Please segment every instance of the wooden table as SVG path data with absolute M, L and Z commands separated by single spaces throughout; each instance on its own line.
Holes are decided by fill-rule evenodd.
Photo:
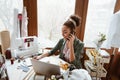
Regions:
M 28 68 L 30 68 L 31 69 L 27 72 L 22 71 L 22 69 L 18 69 L 18 66 L 22 64 L 23 61 L 22 60 L 19 64 L 17 59 L 16 61 L 15 59 L 14 64 L 11 64 L 10 60 L 6 60 L 6 65 L 9 78 L 9 80 L 30 80 L 28 79 L 32 80 L 34 79 L 31 79 L 31 75 L 33 78 L 35 73 L 32 66 Z M 52 63 L 50 64 L 60 65 L 60 62 L 65 63 L 65 61 L 64 61 L 59 58 L 55 56 L 49 56 L 51 57 L 46 57 L 40 60 L 40 61 L 47 62 Z M 38 78 L 42 78 L 39 80 L 45 80 L 43 78 L 45 77 L 42 76 Z M 63 70 L 62 71 L 63 73 Z
M 31 66 L 30 68 L 31 69 L 27 72 L 22 71 L 22 69 L 18 69 L 18 66 L 20 66 L 22 62 L 22 60 L 19 64 L 17 60 L 13 62 L 15 63 L 13 64 L 11 64 L 10 60 L 6 60 L 6 65 L 9 78 L 9 80 L 24 80 L 25 77 L 33 70 Z
M 13 65 L 10 64 L 12 63 L 8 60 L 9 61 L 6 61 L 7 70 L 8 72 L 9 80 L 34 80 L 34 77 L 35 73 L 32 66 L 31 68 L 30 66 L 30 70 L 28 72 L 24 72 L 20 69 L 17 69 L 17 67 L 23 62 L 19 63 L 17 62 L 19 61 L 15 61 Z M 67 63 L 66 62 L 59 58 L 57 57 L 59 56 L 49 56 L 51 57 L 46 57 L 41 59 L 40 61 L 47 62 L 48 62 L 55 65 L 60 65 L 61 63 L 65 64 L 63 63 Z M 40 75 L 36 77 L 35 80 L 44 80 L 44 76 Z M 61 74 L 63 74 L 67 71 L 61 69 L 60 67 Z M 81 72 L 82 75 L 84 72 Z M 92 79 L 88 79 L 86 80 L 90 80 Z M 88 73 L 87 75 L 89 75 Z

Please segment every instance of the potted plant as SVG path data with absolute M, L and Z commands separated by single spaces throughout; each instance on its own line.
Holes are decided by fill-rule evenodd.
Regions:
M 96 46 L 96 50 L 99 51 L 100 48 L 103 43 L 106 39 L 106 35 L 102 33 L 99 33 L 98 38 L 95 42 Z

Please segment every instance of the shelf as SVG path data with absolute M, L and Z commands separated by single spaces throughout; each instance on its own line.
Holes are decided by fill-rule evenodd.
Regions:
M 106 77 L 107 72 L 103 66 L 101 69 L 101 70 L 94 69 L 93 66 L 90 65 L 91 63 L 91 61 L 89 60 L 85 60 L 85 67 L 87 64 L 88 68 L 86 66 L 87 71 L 89 72 L 92 77 L 96 77 L 94 76 L 101 77 Z M 89 64 L 89 65 L 88 65 L 88 64 Z
M 109 63 L 110 61 L 110 57 L 109 53 L 108 53 L 104 50 L 100 50 L 99 53 L 95 52 L 95 49 L 86 49 L 86 55 L 88 56 L 89 60 L 85 60 L 85 64 L 84 62 L 85 67 L 88 71 L 92 77 L 100 78 L 101 77 L 106 77 L 107 72 L 103 66 L 104 66 L 104 63 Z
M 109 63 L 110 61 L 110 57 L 109 53 L 108 53 L 104 50 L 100 50 L 100 54 L 99 52 L 100 56 L 96 55 L 97 59 L 99 57 L 101 57 L 100 62 L 103 63 Z M 94 58 L 91 54 L 90 51 L 92 50 L 96 50 L 94 49 L 87 49 L 86 52 L 87 57 L 88 56 L 91 61 L 95 59 Z

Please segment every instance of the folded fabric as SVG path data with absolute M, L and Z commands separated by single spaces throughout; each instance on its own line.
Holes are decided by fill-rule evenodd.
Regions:
M 4 63 L 0 68 L 0 78 L 5 78 L 7 76 L 5 72 L 5 68 L 6 70 Z
M 19 68 L 17 69 L 21 69 L 25 72 L 28 72 L 30 68 L 26 66 L 22 65 L 21 65 L 17 67 Z
M 63 75 L 65 80 L 92 80 L 88 72 L 84 69 L 75 69 L 70 72 L 68 71 Z

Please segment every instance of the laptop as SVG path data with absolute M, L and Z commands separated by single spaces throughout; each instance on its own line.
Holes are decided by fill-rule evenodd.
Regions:
M 32 65 L 34 70 L 36 74 L 41 75 L 49 76 L 54 75 L 60 75 L 60 66 L 59 66 L 52 64 L 40 61 L 33 59 L 31 59 Z

